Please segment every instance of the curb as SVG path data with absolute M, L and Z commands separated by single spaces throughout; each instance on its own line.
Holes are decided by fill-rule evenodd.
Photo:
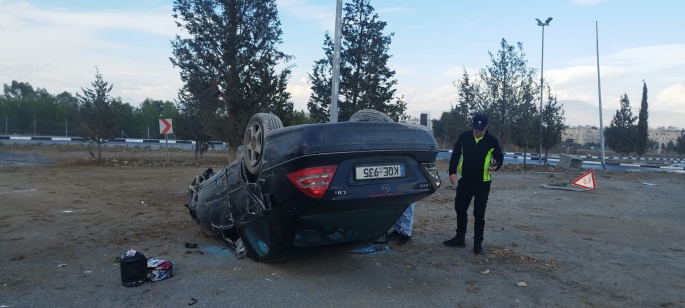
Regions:
M 84 138 L 80 137 L 32 137 L 12 136 L 0 136 L 0 140 L 28 140 L 49 141 L 85 141 Z
M 0 140 L 11 140 L 34 141 L 77 141 L 86 142 L 89 141 L 81 137 L 55 137 L 37 136 L 33 137 L 15 136 L 0 136 Z M 165 143 L 165 140 L 159 139 L 137 139 L 117 138 L 109 139 L 105 142 L 112 142 L 135 143 Z M 195 144 L 195 141 L 187 140 L 168 140 L 168 143 L 175 144 L 173 143 L 186 144 Z M 223 144 L 223 142 L 217 141 L 210 141 L 210 143 L 217 145 Z

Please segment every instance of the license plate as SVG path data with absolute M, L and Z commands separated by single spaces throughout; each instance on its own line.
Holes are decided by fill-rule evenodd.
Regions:
M 356 179 L 358 180 L 371 179 L 390 178 L 405 177 L 405 165 L 401 164 L 397 165 L 368 166 L 360 167 L 356 167 L 355 170 Z

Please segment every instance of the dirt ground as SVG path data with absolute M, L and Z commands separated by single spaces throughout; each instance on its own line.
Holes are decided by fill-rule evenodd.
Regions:
M 469 223 L 467 249 L 444 247 L 442 241 L 455 235 L 454 188 L 448 184 L 417 204 L 412 241 L 407 246 L 376 245 L 373 253 L 348 253 L 281 264 L 262 264 L 249 259 L 239 260 L 215 238 L 206 235 L 190 218 L 184 206 L 189 181 L 210 166 L 217 170 L 225 166 L 225 154 L 209 153 L 198 163 L 189 151 L 170 150 L 168 164 L 164 151 L 144 151 L 122 148 L 103 152 L 104 161 L 98 164 L 91 160 L 88 151 L 80 146 L 0 147 L 0 307 L 119 307 L 132 305 L 142 307 L 235 307 L 418 307 L 685 307 L 685 173 L 596 171 L 597 191 L 578 192 L 541 188 L 541 184 L 568 183 L 584 172 L 540 167 L 523 172 L 520 165 L 510 165 L 495 174 L 487 211 L 485 255 L 476 257 L 472 252 L 472 218 Z M 133 247 L 147 256 L 168 260 L 174 263 L 174 278 L 133 288 L 122 287 L 116 257 Z M 186 242 L 199 244 L 194 250 L 183 247 Z M 447 171 L 446 161 L 438 162 L 441 171 Z

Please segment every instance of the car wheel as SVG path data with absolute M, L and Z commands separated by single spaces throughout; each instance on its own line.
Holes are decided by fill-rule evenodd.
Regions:
M 349 120 L 351 122 L 395 122 L 388 115 L 377 110 L 371 109 L 364 109 L 358 111 L 351 116 Z
M 257 176 L 261 169 L 261 165 L 264 152 L 265 140 L 265 136 L 269 131 L 283 127 L 281 120 L 276 115 L 267 113 L 257 113 L 249 120 L 244 139 L 243 159 L 245 163 L 246 170 L 253 176 Z

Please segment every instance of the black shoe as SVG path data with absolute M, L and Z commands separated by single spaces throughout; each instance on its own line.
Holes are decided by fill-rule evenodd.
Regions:
M 458 232 L 455 236 L 454 238 L 444 241 L 443 242 L 444 245 L 451 247 L 458 247 L 462 248 L 466 247 L 465 242 L 465 233 L 460 233 Z
M 389 239 L 387 240 L 393 240 L 399 238 L 401 235 L 401 233 L 400 233 L 395 230 L 392 231 L 392 232 L 388 234 L 387 238 Z
M 473 250 L 476 255 L 480 255 L 485 254 L 485 251 L 481 244 L 477 245 L 474 245 L 474 246 Z
M 398 244 L 399 245 L 404 245 L 410 242 L 412 238 L 411 236 L 404 235 L 402 234 L 399 239 Z
M 483 237 L 481 236 L 479 237 L 474 237 L 474 246 L 473 250 L 476 255 L 481 255 L 485 253 L 485 251 L 482 246 Z

